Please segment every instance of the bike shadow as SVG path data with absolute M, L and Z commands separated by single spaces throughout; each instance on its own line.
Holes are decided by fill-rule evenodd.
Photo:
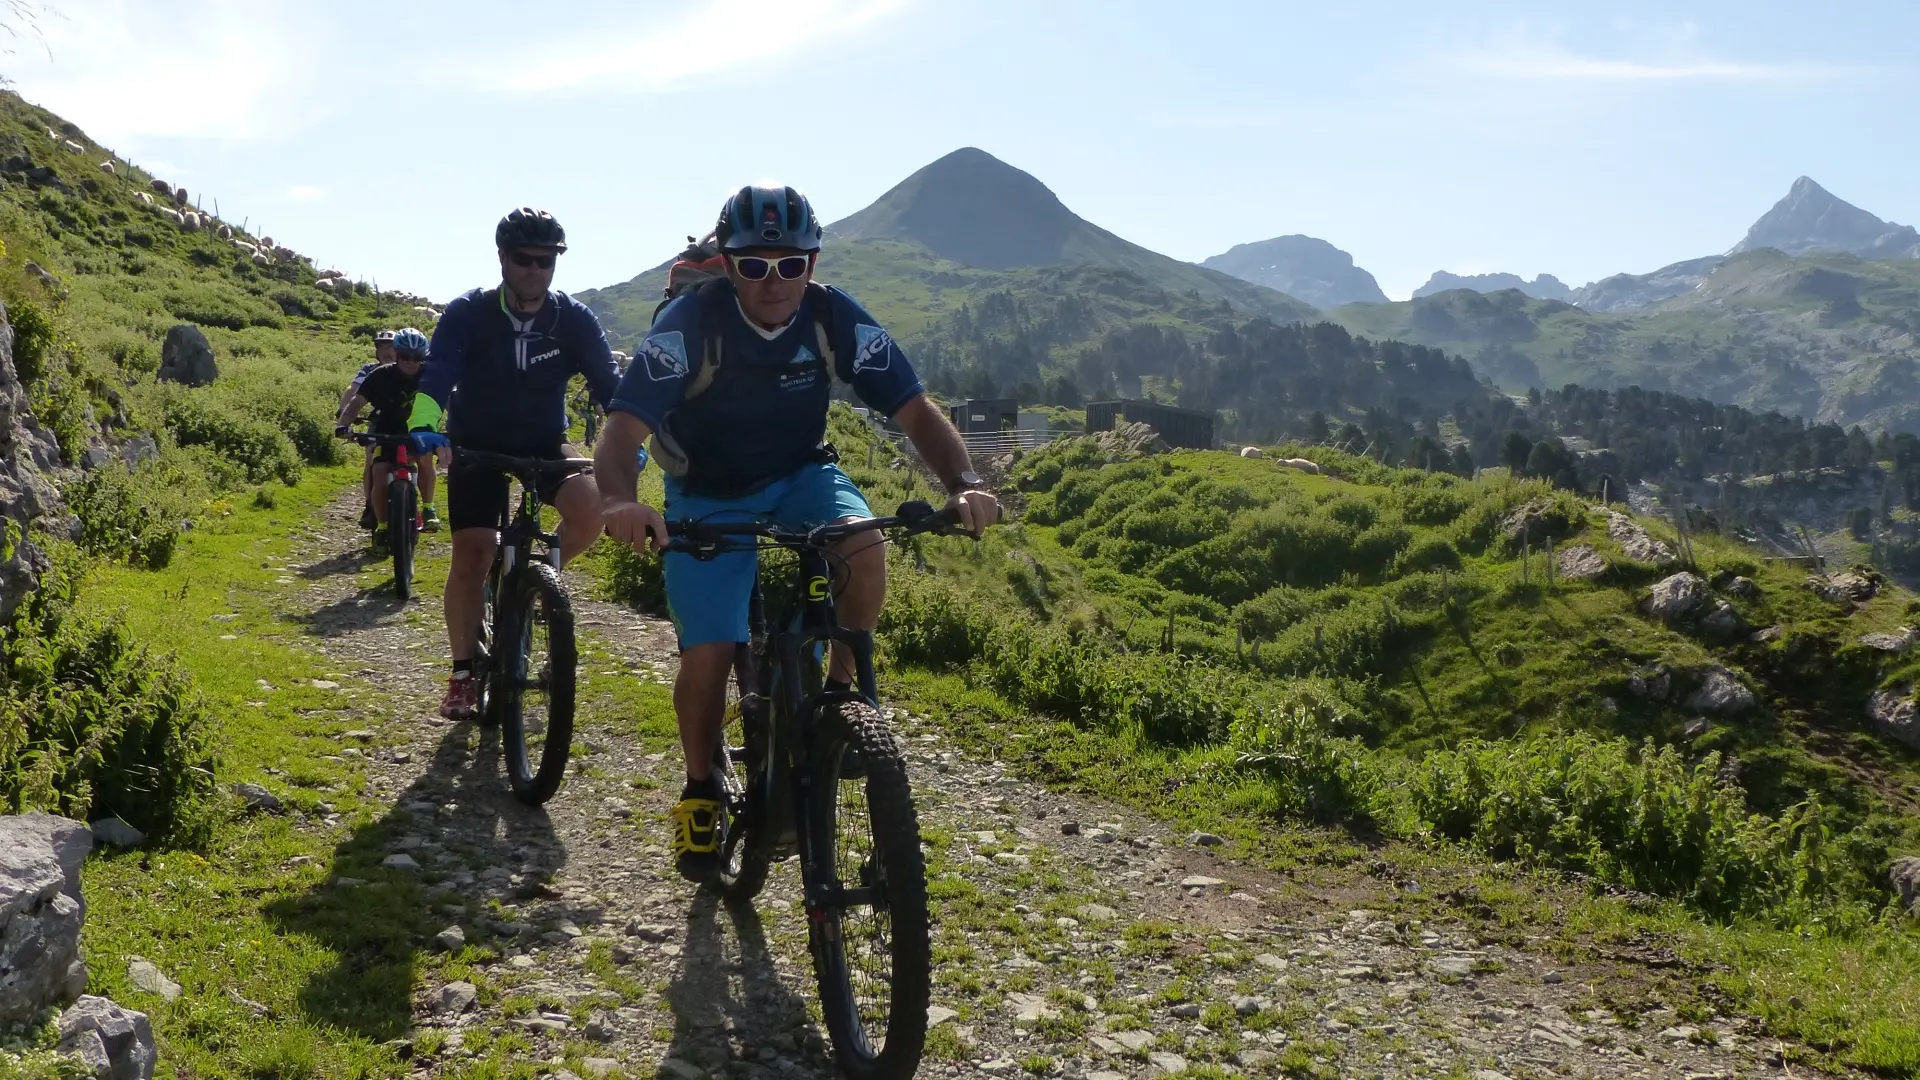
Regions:
M 338 574 L 359 572 L 375 561 L 370 549 L 363 546 L 357 550 L 336 554 L 320 561 L 295 568 L 294 572 L 300 577 L 307 580 L 317 580 Z
M 826 1050 L 820 1035 L 812 1026 L 805 1002 L 788 988 L 776 968 L 759 913 L 749 904 L 727 905 L 703 889 L 695 896 L 688 914 L 685 944 L 665 997 L 674 1018 L 674 1034 L 665 1056 L 719 1074 L 736 1054 L 768 1064 L 805 1057 L 824 1065 Z M 729 951 L 722 914 L 738 942 L 738 952 Z
M 389 580 L 375 586 L 365 587 L 306 613 L 291 613 L 281 616 L 285 620 L 299 625 L 315 636 L 327 638 L 368 630 L 390 620 L 402 612 L 408 604 L 396 595 L 393 583 Z
M 545 811 L 513 801 L 501 771 L 498 732 L 466 722 L 451 725 L 433 751 L 426 770 L 397 794 L 386 813 L 354 829 L 336 845 L 327 878 L 308 890 L 269 904 L 266 914 L 283 932 L 308 938 L 334 957 L 331 965 L 310 974 L 297 999 L 308 1020 L 381 1042 L 407 1035 L 414 1021 L 412 991 L 418 979 L 421 954 L 432 949 L 435 934 L 458 923 L 471 944 L 487 940 L 483 903 L 487 898 L 530 899 L 566 860 L 566 850 Z M 522 883 L 478 881 L 475 868 L 503 867 L 522 875 Z M 397 853 L 416 860 L 417 870 L 382 865 Z

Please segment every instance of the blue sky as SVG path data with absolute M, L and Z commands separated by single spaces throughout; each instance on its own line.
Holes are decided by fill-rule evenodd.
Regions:
M 0 63 L 17 88 L 102 141 L 327 265 L 441 299 L 492 278 L 491 224 L 512 205 L 540 205 L 559 215 L 574 242 L 556 284 L 571 290 L 614 283 L 662 260 L 710 223 L 724 193 L 746 180 L 775 176 L 803 186 L 829 221 L 855 212 L 919 166 L 959 146 L 976 145 L 1041 178 L 1077 213 L 1133 241 L 1193 261 L 1240 243 L 1298 231 L 1333 241 L 1402 298 L 1434 271 L 1553 273 L 1571 284 L 1724 250 L 1802 174 L 1889 220 L 1920 220 L 1920 142 L 1914 138 L 1920 3 L 1864 1 L 1819 9 L 1788 3 L 1322 3 L 1090 0 L 716 0 L 526 3 L 209 0 L 49 0 L 43 42 L 23 38 Z

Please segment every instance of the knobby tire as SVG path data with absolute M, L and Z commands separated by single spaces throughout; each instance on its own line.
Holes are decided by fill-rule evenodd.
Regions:
M 751 901 L 763 889 L 772 861 L 772 839 L 764 822 L 769 811 L 766 768 L 770 738 L 770 704 L 763 699 L 749 707 L 749 700 L 755 689 L 742 683 L 744 664 L 737 659 L 730 677 L 727 710 L 711 767 L 723 790 L 724 835 L 719 872 L 711 885 L 728 904 Z M 737 746 L 744 752 L 736 757 L 729 749 Z
M 411 598 L 414 555 L 417 543 L 417 527 L 415 499 L 413 484 L 395 481 L 389 483 L 388 504 L 388 539 L 392 552 L 396 595 L 403 602 Z
M 832 906 L 809 918 L 810 943 L 823 1011 L 839 1064 L 850 1080 L 905 1080 L 917 1071 L 924 1045 L 930 989 L 930 941 L 925 869 L 916 814 L 901 749 L 883 718 L 865 702 L 838 702 L 825 706 L 816 738 L 820 755 L 815 764 L 809 822 L 811 851 L 823 876 L 831 876 L 842 889 L 871 888 L 884 897 L 884 907 Z M 841 780 L 841 759 L 849 748 L 856 748 L 866 764 L 865 782 Z M 869 832 L 868 851 L 860 852 L 848 831 L 864 825 Z M 874 1002 L 878 993 L 886 994 L 884 1020 Z M 848 935 L 850 925 L 858 935 L 850 957 Z M 885 976 L 874 976 L 884 952 Z
M 501 652 L 495 666 L 497 683 L 491 690 L 498 704 L 509 783 L 515 796 L 526 805 L 541 805 L 553 796 L 564 778 L 573 728 L 577 655 L 571 604 L 552 565 L 544 562 L 527 562 L 515 568 L 508 581 L 502 639 L 496 643 Z M 546 672 L 540 688 L 544 695 L 545 724 L 537 763 L 532 758 L 528 745 L 526 683 L 541 678 L 540 669 L 544 662 Z M 537 614 L 545 617 L 546 647 L 545 661 L 529 658 Z

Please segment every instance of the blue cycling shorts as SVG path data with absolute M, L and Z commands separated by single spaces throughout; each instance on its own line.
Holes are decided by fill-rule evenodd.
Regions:
M 691 519 L 713 522 L 762 520 L 793 528 L 872 516 L 868 503 L 853 482 L 835 464 L 811 464 L 751 495 L 729 500 L 685 495 L 674 478 L 667 477 L 664 515 L 669 522 Z M 756 553 L 745 550 L 723 554 L 705 562 L 678 551 L 665 556 L 665 588 L 681 650 L 706 643 L 748 641 L 748 605 L 756 568 Z

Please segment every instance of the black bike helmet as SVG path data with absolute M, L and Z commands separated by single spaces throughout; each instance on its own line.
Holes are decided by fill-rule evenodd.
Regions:
M 557 253 L 564 253 L 567 248 L 564 229 L 550 213 L 528 207 L 512 210 L 498 222 L 495 233 L 496 247 L 499 251 L 521 246 L 550 248 Z
M 723 206 L 714 231 L 721 251 L 737 251 L 755 248 L 770 248 L 809 252 L 821 250 L 822 228 L 805 196 L 792 186 L 742 186 Z

